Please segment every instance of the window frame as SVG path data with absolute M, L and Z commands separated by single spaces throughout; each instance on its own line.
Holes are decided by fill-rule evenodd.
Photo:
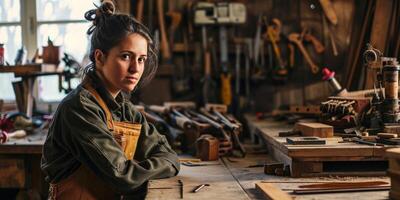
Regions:
M 5 26 L 3 27 L 12 26 L 21 26 L 21 39 L 27 51 L 27 57 L 28 59 L 33 57 L 37 49 L 41 48 L 40 44 L 38 44 L 39 38 L 38 32 L 41 25 L 52 24 L 63 25 L 70 24 L 87 23 L 86 19 L 79 20 L 75 19 L 69 20 L 39 20 L 37 16 L 37 7 L 36 5 L 38 0 L 19 0 L 20 6 L 20 21 L 10 22 L 0 22 L 0 26 Z M 35 84 L 35 86 L 33 94 L 36 100 L 36 103 L 51 103 L 55 101 L 46 101 L 42 100 L 39 96 L 38 88 L 38 84 Z M 5 103 L 15 102 L 15 98 L 14 100 L 6 100 Z M 56 103 L 60 100 L 55 100 Z

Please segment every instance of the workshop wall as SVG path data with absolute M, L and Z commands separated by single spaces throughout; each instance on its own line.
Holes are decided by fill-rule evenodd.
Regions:
M 319 1 L 283 0 L 256 0 L 252 1 L 234 1 L 244 3 L 247 9 L 247 21 L 244 25 L 228 26 L 229 68 L 233 75 L 231 88 L 235 91 L 235 64 L 236 60 L 235 51 L 235 40 L 250 38 L 254 40 L 257 29 L 257 23 L 259 16 L 263 16 L 264 22 L 261 27 L 261 34 L 265 35 L 268 26 L 275 17 L 282 23 L 280 38 L 277 45 L 281 51 L 281 56 L 288 73 L 282 77 L 276 75 L 277 62 L 271 46 L 271 42 L 265 36 L 263 56 L 265 66 L 259 66 L 264 74 L 261 78 L 253 76 L 257 68 L 252 61 L 250 65 L 250 92 L 246 91 L 245 61 L 246 57 L 246 46 L 241 43 L 240 68 L 240 86 L 241 104 L 247 104 L 251 110 L 268 110 L 275 109 L 283 105 L 300 105 L 313 103 L 330 95 L 332 91 L 326 83 L 322 81 L 321 68 L 326 67 L 336 72 L 336 77 L 340 81 L 347 57 L 352 29 L 355 5 L 355 1 L 339 0 L 331 1 L 333 9 L 337 17 L 337 25 L 333 24 L 327 20 Z M 204 60 L 202 54 L 201 39 L 201 27 L 193 25 L 193 9 L 189 9 L 196 1 L 177 0 L 169 2 L 164 6 L 166 24 L 169 34 L 172 21 L 167 10 L 182 13 L 182 20 L 173 33 L 174 44 L 170 47 L 172 51 L 172 60 L 160 60 L 159 74 L 151 84 L 139 90 L 140 100 L 148 104 L 161 104 L 165 101 L 174 100 L 193 100 L 202 104 L 202 84 Z M 310 68 L 298 47 L 294 45 L 294 63 L 290 67 L 290 50 L 287 44 L 293 44 L 287 40 L 290 33 L 309 33 L 320 41 L 326 50 L 317 54 L 311 42 L 304 41 L 304 45 L 311 58 L 320 70 L 316 73 L 311 73 Z M 215 50 L 212 60 L 212 77 L 216 84 L 215 101 L 220 102 L 219 94 L 220 86 L 219 74 L 221 70 L 219 66 L 218 26 L 207 26 L 207 35 L 211 41 L 211 51 Z M 143 22 L 154 32 L 159 30 L 156 6 L 155 1 L 144 1 Z M 136 12 L 137 1 L 132 1 L 132 13 Z M 185 46 L 186 39 L 189 45 Z

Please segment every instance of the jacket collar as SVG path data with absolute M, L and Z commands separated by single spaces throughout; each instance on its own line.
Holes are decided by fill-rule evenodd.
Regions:
M 98 92 L 100 96 L 106 104 L 112 113 L 113 112 L 121 108 L 121 106 L 124 102 L 124 98 L 121 91 L 118 95 L 117 95 L 115 99 L 112 96 L 107 90 L 104 84 L 100 78 L 96 73 L 94 70 L 89 72 L 87 74 L 92 81 L 91 82 L 93 88 Z

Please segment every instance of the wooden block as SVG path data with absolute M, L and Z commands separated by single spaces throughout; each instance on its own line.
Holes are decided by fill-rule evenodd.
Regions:
M 380 138 L 389 139 L 393 138 L 397 138 L 398 135 L 394 133 L 379 133 L 376 135 Z
M 376 142 L 376 136 L 361 136 L 361 139 L 367 141 L 372 142 Z
M 20 159 L 2 159 L 0 163 L 0 187 L 3 188 L 21 188 L 25 187 L 25 172 L 24 161 Z
M 395 159 L 399 160 L 400 158 L 400 148 L 392 148 L 387 150 L 386 151 L 386 157 L 390 158 L 391 159 Z
M 219 156 L 219 143 L 218 139 L 210 135 L 205 135 L 207 134 L 200 136 L 196 141 L 196 151 L 197 157 L 198 157 L 203 161 L 211 161 L 218 160 Z
M 323 138 L 333 137 L 333 132 L 334 134 L 333 128 L 332 126 L 320 123 L 308 122 L 301 122 L 296 124 L 294 129 L 300 131 L 301 131 L 303 136 L 315 136 Z
M 396 134 L 400 133 L 400 126 L 396 125 L 398 126 L 394 125 L 386 125 L 383 127 L 383 131 L 386 133 L 392 133 Z
M 324 140 L 318 137 L 297 137 L 295 138 L 286 138 L 287 143 L 293 145 L 311 145 L 326 144 L 326 140 Z
M 283 191 L 271 183 L 256 183 L 256 189 L 260 191 L 263 194 L 266 199 L 271 200 L 292 200 L 293 198 L 287 193 Z

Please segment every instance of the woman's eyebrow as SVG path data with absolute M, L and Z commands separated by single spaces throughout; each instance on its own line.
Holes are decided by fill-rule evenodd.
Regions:
M 129 50 L 122 50 L 121 53 L 128 53 L 132 55 L 138 55 L 134 52 Z M 147 53 L 143 53 L 145 54 L 139 54 L 139 56 L 143 56 L 147 57 Z

